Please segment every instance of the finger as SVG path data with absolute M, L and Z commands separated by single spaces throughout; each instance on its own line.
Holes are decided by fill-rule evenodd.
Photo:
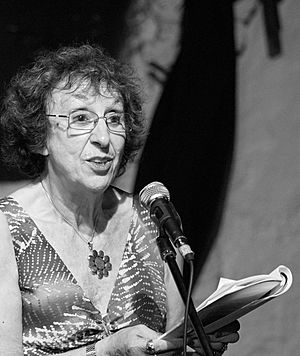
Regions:
M 237 333 L 233 333 L 228 336 L 219 338 L 214 338 L 214 340 L 210 340 L 210 344 L 212 349 L 218 351 L 222 349 L 223 347 L 229 343 L 233 343 L 237 342 L 239 338 L 239 334 Z M 194 338 L 195 339 L 189 340 L 188 344 L 199 353 L 203 353 L 203 349 L 201 344 L 198 339 Z
M 153 342 L 153 346 L 155 350 L 155 353 L 162 353 L 167 351 L 180 350 L 183 348 L 183 339 L 179 339 L 177 338 L 175 339 L 156 339 L 151 342 Z
M 217 352 L 222 353 L 227 349 L 227 343 L 215 342 L 217 343 L 211 343 L 210 345 L 213 352 L 213 353 Z M 201 347 L 200 349 L 196 347 L 195 350 L 201 355 L 205 355 L 203 354 L 203 350 Z
M 210 335 L 209 338 L 211 342 L 215 342 L 230 343 L 236 343 L 239 339 L 239 333 L 235 332 L 236 333 L 225 334 L 221 336 L 217 337 L 214 335 Z
M 229 335 L 238 332 L 240 328 L 240 324 L 238 320 L 236 320 L 231 323 L 219 329 L 215 332 L 211 334 L 208 334 L 209 339 L 210 338 L 212 337 L 214 341 L 215 339 L 220 337 Z M 194 331 L 191 331 L 188 336 L 190 337 L 188 338 L 195 338 L 197 337 Z M 214 334 L 214 338 L 213 336 Z
M 204 356 L 204 351 L 201 345 L 196 341 L 197 342 L 188 345 L 187 350 L 187 355 L 199 355 Z
M 199 355 L 204 355 L 204 352 L 201 344 L 198 339 L 193 339 L 191 343 L 189 341 L 189 346 L 193 348 L 198 354 Z M 210 346 L 212 350 L 217 351 L 223 350 L 222 349 L 226 343 L 220 342 L 210 342 Z
M 239 333 L 233 333 L 226 335 L 218 337 L 217 337 L 214 335 L 208 335 L 209 342 L 211 343 L 215 342 L 222 343 L 236 343 L 239 339 Z M 189 345 L 193 347 L 195 345 L 199 346 L 200 344 L 200 342 L 198 338 L 194 337 L 190 338 L 188 338 L 188 345 Z

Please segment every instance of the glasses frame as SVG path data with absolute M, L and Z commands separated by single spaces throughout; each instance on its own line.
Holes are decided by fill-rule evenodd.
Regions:
M 70 121 L 70 115 L 54 114 L 46 114 L 47 117 L 52 117 L 68 119 L 68 123 L 67 130 L 71 129 L 86 133 L 89 133 L 93 131 L 100 120 L 103 119 L 105 122 L 106 126 L 109 131 L 113 133 L 118 134 L 126 133 L 127 129 L 126 128 L 125 120 L 124 123 L 123 125 L 122 123 L 123 131 L 119 131 L 113 130 L 109 127 L 107 122 L 108 118 L 105 116 L 100 116 L 96 113 L 92 111 L 86 110 L 85 111 L 93 114 L 97 117 L 93 120 L 94 127 L 90 129 L 72 127 Z M 123 113 L 118 113 L 116 114 L 121 114 L 125 117 L 129 115 L 128 114 L 121 112 Z

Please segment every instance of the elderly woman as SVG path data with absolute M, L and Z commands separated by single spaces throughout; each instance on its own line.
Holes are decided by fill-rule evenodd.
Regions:
M 175 354 L 182 346 L 182 339 L 158 340 L 158 336 L 182 317 L 183 305 L 168 269 L 160 257 L 156 243 L 157 229 L 150 220 L 149 215 L 136 198 L 114 186 L 114 180 L 124 172 L 127 162 L 133 158 L 145 138 L 139 86 L 128 67 L 108 57 L 98 46 L 83 45 L 63 48 L 39 57 L 31 67 L 24 70 L 13 79 L 3 104 L 1 119 L 1 154 L 5 162 L 32 177 L 32 182 L 0 201 L 0 258 L 1 262 L 0 273 L 1 294 L 0 315 L 0 353 L 7 356 L 60 354 L 69 355 L 141 355 L 158 352 L 163 355 Z M 227 343 L 238 341 L 237 329 L 210 335 L 212 347 L 219 356 Z M 197 343 L 193 346 L 201 355 L 201 346 Z

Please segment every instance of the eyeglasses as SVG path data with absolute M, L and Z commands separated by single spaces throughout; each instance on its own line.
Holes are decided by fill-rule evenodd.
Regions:
M 104 120 L 109 131 L 113 133 L 124 133 L 126 130 L 125 123 L 125 119 L 128 114 L 115 112 L 109 113 L 103 117 L 99 117 L 96 113 L 90 111 L 84 110 L 79 110 L 69 115 L 49 114 L 45 115 L 51 117 L 64 118 L 68 118 L 68 125 L 67 129 L 70 131 L 69 129 L 75 130 L 82 133 L 88 133 L 92 131 L 96 126 L 99 120 L 102 119 Z

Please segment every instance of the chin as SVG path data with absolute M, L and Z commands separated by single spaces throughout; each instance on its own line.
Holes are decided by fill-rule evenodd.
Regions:
M 103 192 L 108 189 L 112 181 L 111 179 L 104 179 L 100 177 L 96 177 L 98 178 L 93 179 L 93 181 L 86 184 L 85 185 L 86 188 L 90 191 L 96 193 Z

